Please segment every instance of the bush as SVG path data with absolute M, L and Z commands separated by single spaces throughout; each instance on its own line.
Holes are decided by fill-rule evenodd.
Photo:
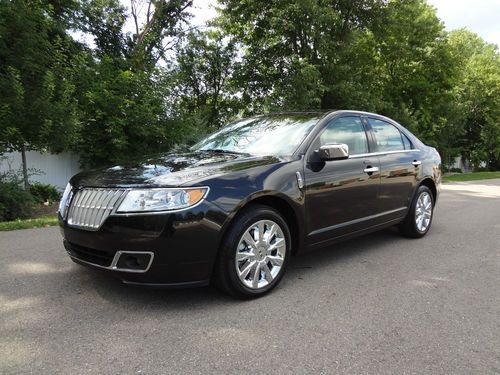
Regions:
M 36 202 L 41 203 L 48 202 L 52 203 L 57 201 L 60 199 L 61 195 L 53 185 L 35 182 L 30 185 L 30 192 L 34 198 Z
M 18 183 L 14 181 L 0 181 L 0 221 L 8 221 L 18 219 L 28 218 L 30 215 L 33 202 L 33 198 L 31 194 L 22 189 Z
M 456 173 L 462 173 L 462 170 L 459 168 L 450 168 L 449 172 Z

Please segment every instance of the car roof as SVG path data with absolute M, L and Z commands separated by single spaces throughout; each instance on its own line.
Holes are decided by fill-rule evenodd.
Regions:
M 340 114 L 344 113 L 349 114 L 349 113 L 354 114 L 368 116 L 374 116 L 388 119 L 394 122 L 395 121 L 383 115 L 375 113 L 363 111 L 356 110 L 342 109 L 317 109 L 319 110 L 297 111 L 278 111 L 260 114 L 259 115 L 251 116 L 256 118 L 260 117 L 277 116 L 284 116 L 291 115 L 291 116 L 295 115 L 299 116 L 303 115 L 308 116 L 320 115 L 322 117 L 333 114 Z

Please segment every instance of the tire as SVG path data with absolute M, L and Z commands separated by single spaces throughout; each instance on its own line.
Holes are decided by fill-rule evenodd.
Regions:
M 404 235 L 411 238 L 420 238 L 426 235 L 430 228 L 432 223 L 434 208 L 434 198 L 430 189 L 426 185 L 421 185 L 418 189 L 414 197 L 407 215 L 403 221 L 399 226 L 400 232 Z
M 262 205 L 251 205 L 246 208 L 231 225 L 220 247 L 214 270 L 214 283 L 221 290 L 235 297 L 242 299 L 256 298 L 264 295 L 274 288 L 282 278 L 291 255 L 291 237 L 288 225 L 279 212 L 270 207 Z

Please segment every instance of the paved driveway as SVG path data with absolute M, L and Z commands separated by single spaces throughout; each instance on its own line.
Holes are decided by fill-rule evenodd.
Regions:
M 179 291 L 133 289 L 85 268 L 75 265 L 65 255 L 57 228 L 39 229 L 0 233 L 0 374 L 74 374 L 269 373 L 430 374 L 500 374 L 500 180 L 445 185 L 432 229 L 426 238 L 419 240 L 404 239 L 391 229 L 338 245 L 333 248 L 294 258 L 288 273 L 275 292 L 259 300 L 247 302 L 235 301 L 209 288 Z

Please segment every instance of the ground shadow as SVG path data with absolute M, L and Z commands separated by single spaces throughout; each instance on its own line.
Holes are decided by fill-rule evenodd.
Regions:
M 124 285 L 120 281 L 100 272 L 87 268 L 79 270 L 79 272 L 92 274 L 92 283 L 89 287 L 95 288 L 101 297 L 113 303 L 141 306 L 147 305 L 151 308 L 172 309 L 179 309 L 199 307 L 205 308 L 208 306 L 229 303 L 245 303 L 245 301 L 237 301 L 221 292 L 212 286 L 200 288 L 182 289 L 155 289 L 140 287 L 135 287 Z M 337 263 L 347 261 L 352 257 L 361 255 L 367 252 L 373 252 L 383 249 L 388 243 L 396 240 L 405 241 L 394 227 L 374 233 L 339 243 L 334 245 L 312 251 L 292 257 L 284 280 L 292 280 L 286 283 L 286 288 L 294 287 L 293 280 L 298 278 L 305 272 L 316 272 Z

